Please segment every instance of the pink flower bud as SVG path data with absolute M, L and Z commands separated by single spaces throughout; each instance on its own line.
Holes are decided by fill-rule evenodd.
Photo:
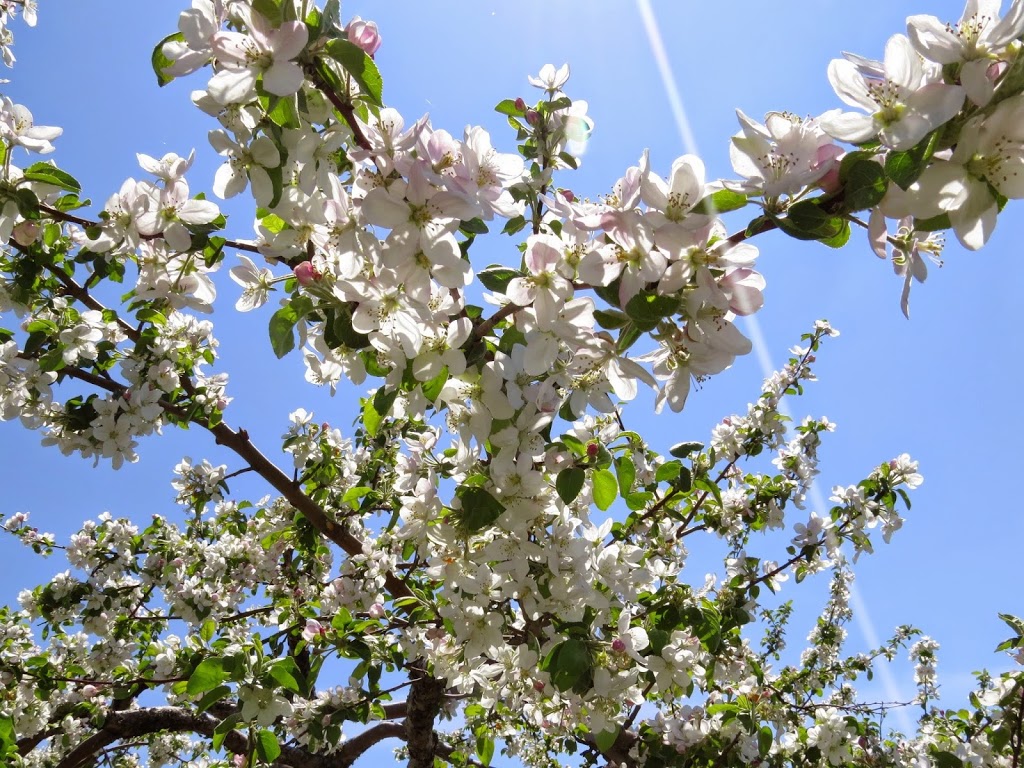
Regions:
M 300 263 L 293 268 L 293 272 L 301 286 L 307 286 L 321 279 L 322 275 L 316 268 L 311 261 L 306 260 Z
M 12 237 L 17 244 L 23 247 L 28 247 L 38 239 L 41 229 L 40 225 L 36 222 L 24 221 L 13 227 Z
M 374 56 L 382 42 L 377 25 L 371 21 L 364 21 L 358 15 L 351 20 L 346 28 L 347 40 L 357 46 L 370 56 Z
M 591 442 L 587 444 L 586 449 L 587 455 L 589 459 L 593 459 L 597 457 L 600 450 L 600 446 L 595 442 Z
M 540 120 L 540 115 L 537 111 L 533 109 L 529 109 L 526 113 L 526 119 L 529 124 L 535 126 L 539 124 Z
M 574 193 L 570 190 L 564 189 L 566 190 L 562 190 L 562 195 L 569 203 L 574 202 L 576 198 L 575 199 Z
M 527 108 L 525 101 L 521 96 L 515 100 L 515 108 L 521 112 L 525 112 Z
M 617 638 L 611 642 L 611 646 L 612 650 L 617 653 L 623 653 L 626 649 L 626 645 L 621 638 Z
M 378 603 L 374 603 L 369 609 L 368 613 L 371 618 L 376 619 L 382 619 L 385 615 L 385 610 L 383 606 Z
M 813 167 L 817 169 L 824 167 L 828 169 L 818 182 L 822 190 L 828 193 L 834 193 L 841 188 L 839 177 L 839 168 L 843 150 L 835 144 L 827 144 L 818 148 L 816 157 Z
M 83 698 L 90 699 L 96 696 L 100 692 L 97 686 L 90 684 L 86 684 L 88 685 L 83 686 L 80 692 Z
M 539 680 L 534 680 L 533 685 L 534 689 L 538 692 L 544 692 L 545 686 L 543 682 Z

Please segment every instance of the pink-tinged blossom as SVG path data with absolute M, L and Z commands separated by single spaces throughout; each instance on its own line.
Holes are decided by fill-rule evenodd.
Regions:
M 1001 0 L 968 0 L 959 22 L 954 25 L 944 23 L 932 15 L 914 15 L 907 18 L 908 35 L 916 50 L 928 60 L 943 65 L 953 65 L 959 68 L 959 80 L 971 101 L 980 107 L 988 104 L 993 94 L 996 80 L 1001 71 L 995 64 L 1002 60 L 1011 60 L 1016 56 L 1007 51 L 1007 47 L 1024 34 L 1024 2 L 1013 0 L 1005 17 L 999 17 Z
M 354 16 L 344 30 L 348 41 L 360 48 L 368 55 L 373 57 L 381 45 L 382 41 L 376 22 L 363 20 L 358 16 Z
M 381 187 L 371 190 L 363 200 L 362 213 L 370 224 L 392 229 L 386 241 L 388 247 L 398 255 L 413 256 L 421 250 L 431 263 L 443 261 L 453 248 L 459 249 L 453 233 L 458 228 L 460 220 L 470 220 L 477 211 L 461 196 L 452 192 L 440 191 L 429 182 L 422 163 L 415 163 L 410 170 L 408 183 L 396 182 L 387 188 Z
M 562 241 L 552 235 L 530 235 L 527 241 L 527 247 L 524 257 L 526 265 L 530 272 L 530 276 L 514 278 L 507 287 L 506 294 L 512 302 L 520 306 L 533 306 L 536 314 L 538 328 L 547 329 L 553 325 L 566 299 L 572 297 L 572 284 L 557 272 L 562 252 Z
M 213 58 L 213 39 L 226 18 L 226 10 L 222 0 L 192 0 L 192 7 L 180 14 L 178 24 L 179 31 L 185 41 L 171 40 L 164 44 L 161 52 L 173 63 L 164 70 L 165 74 L 174 77 L 186 75 L 203 67 Z
M 621 215 L 609 214 L 605 217 L 605 228 L 610 242 L 591 251 L 582 258 L 579 265 L 579 275 L 582 280 L 593 285 L 608 285 L 621 276 L 619 294 L 620 306 L 625 306 L 627 302 L 649 283 L 658 281 L 662 276 L 668 263 L 665 255 L 656 247 L 648 220 L 635 213 L 626 213 Z
M 220 31 L 214 36 L 213 49 L 219 64 L 224 67 L 209 81 L 208 91 L 221 105 L 250 101 L 255 97 L 257 79 L 262 76 L 263 88 L 274 96 L 288 96 L 298 91 L 304 79 L 301 67 L 293 60 L 303 51 L 308 40 L 308 28 L 300 21 L 285 22 L 276 30 L 258 13 L 245 6 L 237 6 L 237 14 L 249 32 Z
M 479 209 L 478 215 L 487 220 L 491 220 L 495 214 L 507 218 L 517 215 L 522 211 L 522 203 L 515 202 L 507 189 L 511 184 L 519 180 L 524 170 L 524 160 L 517 154 L 499 153 L 492 147 L 489 135 L 482 127 L 467 128 L 461 154 L 462 164 L 456 167 L 452 185 L 455 190 L 463 193 L 467 200 Z
M 847 104 L 865 110 L 867 114 L 835 110 L 825 113 L 819 119 L 824 130 L 836 139 L 856 144 L 868 141 L 876 137 L 885 145 L 896 150 L 905 150 L 914 146 L 928 133 L 953 118 L 964 102 L 965 92 L 961 86 L 944 84 L 934 67 L 927 67 L 904 35 L 893 35 L 886 44 L 884 62 L 871 61 L 857 57 L 832 60 L 828 70 L 829 80 L 839 97 Z
M 767 115 L 763 126 L 737 110 L 741 131 L 733 137 L 730 146 L 730 156 L 734 170 L 746 179 L 736 187 L 747 195 L 762 195 L 770 201 L 783 196 L 792 197 L 808 187 L 814 185 L 837 164 L 842 151 L 823 130 L 815 119 L 805 120 L 789 113 L 772 112 Z
M 681 247 L 687 239 L 687 230 L 697 229 L 707 225 L 710 219 L 707 215 L 692 213 L 692 209 L 701 201 L 707 192 L 705 188 L 705 167 L 700 158 L 694 155 L 683 155 L 673 162 L 668 179 L 663 179 L 650 169 L 649 153 L 644 151 L 640 165 L 640 197 L 648 208 L 645 218 L 653 228 L 654 239 L 660 247 L 671 250 Z

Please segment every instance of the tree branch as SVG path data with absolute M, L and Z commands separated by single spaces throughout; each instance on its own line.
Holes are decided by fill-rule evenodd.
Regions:
M 408 768 L 433 768 L 436 749 L 438 742 L 434 729 L 434 722 L 444 700 L 445 687 L 443 682 L 434 678 L 427 670 L 425 660 L 418 659 L 410 665 L 410 675 L 413 679 L 407 701 L 408 711 L 405 722 L 407 743 L 409 754 Z

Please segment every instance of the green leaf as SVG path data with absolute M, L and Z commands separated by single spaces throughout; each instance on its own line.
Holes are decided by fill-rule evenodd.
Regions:
M 487 735 L 486 729 L 476 734 L 476 753 L 481 763 L 486 766 L 489 766 L 493 757 L 495 747 L 495 743 L 493 738 Z
M 820 242 L 832 248 L 839 248 L 843 246 L 848 242 L 851 235 L 851 229 L 848 221 L 844 220 L 842 229 L 833 236 L 821 239 Z
M 269 332 L 273 351 L 278 358 L 282 358 L 295 347 L 295 341 L 294 328 L 300 320 L 313 310 L 312 300 L 304 296 L 296 296 L 290 303 L 277 310 L 271 318 L 269 326 Z
M 670 448 L 669 453 L 674 457 L 681 459 L 687 458 L 692 453 L 702 451 L 704 447 L 703 443 L 695 441 L 688 441 L 675 444 Z
M 592 672 L 593 662 L 588 647 L 581 641 L 573 638 L 556 645 L 543 661 L 541 668 L 549 673 L 553 685 L 560 691 L 573 690 L 580 693 L 586 692 L 592 685 Z
M 219 685 L 211 690 L 203 696 L 201 700 L 196 704 L 197 712 L 201 713 L 207 710 L 214 704 L 226 697 L 231 693 L 231 688 L 226 685 Z
M 618 338 L 616 342 L 616 351 L 621 354 L 627 351 L 644 333 L 631 321 L 621 328 Z
M 586 472 L 582 467 L 568 467 L 559 472 L 556 479 L 556 489 L 559 496 L 564 503 L 568 504 L 575 500 L 579 494 L 585 482 Z
M 477 273 L 477 277 L 480 283 L 488 290 L 503 293 L 507 290 L 507 286 L 513 279 L 523 276 L 523 272 L 499 265 L 492 265 Z
M 76 193 L 81 192 L 81 187 L 78 181 L 68 173 L 45 162 L 38 162 L 23 171 L 23 178 L 31 181 L 35 181 L 59 187 L 69 192 Z
M 508 99 L 504 99 L 495 106 L 495 111 L 501 114 L 513 117 L 522 117 L 526 115 L 526 109 L 519 109 L 516 105 L 516 100 Z
M 271 665 L 268 670 L 269 675 L 283 688 L 297 694 L 304 695 L 305 686 L 302 673 L 298 666 L 293 658 L 289 656 L 282 659 Z
M 466 234 L 469 235 L 488 234 L 489 230 L 487 226 L 481 218 L 477 217 L 472 219 L 460 222 L 459 230 Z
M 649 331 L 654 329 L 662 319 L 672 316 L 679 308 L 678 298 L 660 295 L 654 292 L 642 291 L 631 298 L 624 309 L 629 318 L 640 331 Z
M 619 310 L 608 310 L 596 309 L 593 314 L 595 319 L 601 327 L 610 330 L 620 329 L 629 323 L 629 319 L 627 315 Z
M 256 755 L 263 761 L 267 763 L 273 763 L 280 755 L 282 751 L 276 736 L 272 731 L 266 729 L 262 729 L 257 732 L 255 743 Z
M 185 42 L 185 36 L 180 32 L 176 32 L 166 37 L 157 44 L 154 49 L 151 56 L 151 61 L 152 67 L 157 79 L 158 84 L 161 88 L 176 78 L 166 74 L 164 70 L 174 64 L 169 58 L 164 55 L 163 50 L 164 45 L 170 42 Z
M 603 511 L 607 510 L 615 500 L 618 490 L 618 483 L 614 474 L 607 470 L 600 470 L 594 473 L 592 481 L 594 503 Z
M 632 490 L 636 475 L 635 465 L 629 456 L 621 456 L 615 463 L 615 468 L 618 479 L 618 485 L 621 496 L 626 497 Z
M 358 86 L 361 93 L 369 99 L 377 107 L 383 106 L 382 97 L 382 80 L 379 72 L 372 58 L 357 46 L 347 40 L 333 39 L 325 47 L 324 52 L 333 59 L 339 62 L 342 66 L 351 76 Z
M 253 9 L 255 10 L 267 19 L 272 27 L 279 27 L 284 20 L 282 13 L 281 0 L 253 0 L 252 5 Z
M 230 674 L 225 668 L 223 657 L 210 657 L 202 661 L 196 668 L 188 680 L 186 690 L 189 695 L 205 693 L 212 690 L 226 681 L 230 678 Z
M 603 753 L 607 753 L 613 747 L 617 740 L 619 735 L 619 729 L 616 729 L 604 731 L 594 734 L 594 741 L 599 750 Z
M 787 211 L 786 218 L 772 217 L 782 231 L 794 238 L 804 240 L 825 240 L 839 236 L 848 224 L 842 217 L 825 210 L 819 202 L 821 198 L 801 201 L 791 206 Z
M 273 97 L 271 100 L 271 107 L 267 112 L 267 116 L 274 124 L 284 128 L 297 129 L 301 127 L 302 123 L 299 114 L 297 101 L 297 97 L 294 93 L 293 95 L 284 97 Z
M 677 460 L 673 460 L 658 466 L 655 476 L 655 480 L 659 483 L 673 481 L 678 477 L 682 468 L 681 462 Z
M 215 728 L 212 740 L 212 746 L 214 750 L 220 750 L 228 733 L 234 730 L 235 726 L 240 722 L 241 718 L 240 713 L 235 713 L 230 715 L 220 722 Z
M 877 205 L 885 195 L 888 184 L 883 166 L 873 158 L 873 154 L 860 152 L 851 152 L 840 162 L 839 177 L 843 187 L 843 197 L 844 207 L 849 211 L 857 211 L 869 209 Z
M 691 209 L 691 213 L 713 215 L 737 210 L 746 206 L 747 202 L 747 196 L 739 192 L 726 189 L 722 189 L 702 199 Z
M 943 213 L 936 216 L 924 219 L 915 218 L 914 223 L 914 229 L 918 231 L 926 232 L 944 230 L 951 228 L 952 226 L 948 213 Z
M 464 530 L 471 533 L 479 531 L 493 523 L 505 510 L 504 505 L 488 491 L 484 488 L 462 485 L 456 493 L 461 502 L 461 509 L 458 514 L 459 523 Z
M 884 169 L 886 176 L 904 190 L 908 189 L 921 175 L 935 151 L 940 131 L 933 131 L 914 147 L 909 150 L 897 152 L 890 152 L 886 159 Z

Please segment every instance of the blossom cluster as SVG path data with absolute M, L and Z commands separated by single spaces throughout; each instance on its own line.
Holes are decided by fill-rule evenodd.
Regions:
M 149 180 L 126 180 L 94 221 L 81 215 L 80 183 L 52 162 L 15 166 L 15 153 L 52 154 L 62 129 L 35 125 L 26 106 L 0 102 L 0 312 L 18 327 L 0 331 L 0 419 L 42 430 L 44 443 L 118 466 L 137 457 L 138 439 L 174 425 L 208 430 L 242 467 L 184 456 L 170 481 L 181 522 L 156 513 L 147 526 L 103 514 L 60 545 L 15 513 L 2 527 L 41 553 L 61 548 L 71 568 L 19 597 L 20 610 L 0 612 L 0 756 L 24 767 L 74 762 L 90 745 L 136 733 L 154 761 L 201 762 L 226 749 L 241 764 L 316 764 L 322 754 L 347 765 L 382 737 L 402 737 L 415 764 L 490 762 L 497 733 L 509 752 L 542 766 L 554 751 L 582 749 L 615 764 L 661 766 L 686 760 L 717 765 L 942 763 L 1008 754 L 957 718 L 926 709 L 935 694 L 935 642 L 923 637 L 909 648 L 928 725 L 917 740 L 883 733 L 853 684 L 919 634 L 908 627 L 865 655 L 845 651 L 853 561 L 896 532 L 921 475 L 905 453 L 832 492 L 830 509 L 806 510 L 823 438 L 835 428 L 825 416 L 790 424 L 781 404 L 814 379 L 813 362 L 832 326 L 820 321 L 747 409 L 715 426 L 708 444 L 681 441 L 666 452 L 626 426 L 625 406 L 649 386 L 657 409 L 682 410 L 694 384 L 722 372 L 753 347 L 736 322 L 762 308 L 766 283 L 752 238 L 770 230 L 840 248 L 858 224 L 903 280 L 902 310 L 948 228 L 971 250 L 984 245 L 1005 198 L 1015 198 L 1024 149 L 1021 44 L 1024 2 L 1014 0 L 1006 15 L 973 0 L 955 27 L 916 15 L 876 61 L 849 54 L 829 66 L 828 79 L 848 107 L 805 118 L 774 111 L 761 123 L 742 113 L 729 152 L 738 180 L 709 180 L 699 157 L 684 154 L 661 172 L 647 151 L 600 197 L 579 197 L 565 184 L 594 128 L 586 102 L 567 95 L 570 67 L 547 65 L 529 81 L 540 97 L 499 102 L 515 138 L 507 152 L 479 125 L 458 135 L 385 106 L 376 57 L 384 49 L 377 25 L 356 16 L 343 25 L 338 2 L 195 0 L 152 56 L 157 79 L 205 76 L 193 104 L 216 121 L 209 143 L 223 161 L 211 182 L 216 197 L 253 196 L 255 239 L 227 239 L 221 210 L 185 180 L 195 155 L 137 156 Z M 218 300 L 214 273 L 228 259 L 245 323 L 278 297 L 269 321 L 270 345 L 279 358 L 300 347 L 307 382 L 332 390 L 371 382 L 351 434 L 296 407 L 281 438 L 282 469 L 241 428 L 227 425 L 229 401 L 209 314 Z M 783 656 L 790 609 L 767 598 L 821 571 L 832 571 L 830 597 L 798 657 Z M 983 681 L 978 718 L 1020 725 L 1019 674 Z M 512 258 L 481 269 L 474 242 L 499 226 Z M 699 541 L 724 550 L 720 568 L 691 582 L 690 550 Z M 253 504 L 232 494 L 227 481 L 251 471 L 274 492 Z M 34 23 L 34 3 L 0 0 L 0 45 L 10 65 L 8 23 L 17 7 Z M 447 741 L 434 734 L 435 720 L 459 711 L 465 724 Z M 98 286 L 128 280 L 121 303 L 107 307 Z M 725 218 L 752 206 L 756 216 L 731 234 Z M 1008 616 L 1015 635 L 1003 650 L 1024 648 L 1024 625 Z M 768 630 L 759 648 L 750 638 L 758 623 Z M 149 707 L 149 691 L 159 691 L 168 706 Z M 346 739 L 350 721 L 367 729 Z

